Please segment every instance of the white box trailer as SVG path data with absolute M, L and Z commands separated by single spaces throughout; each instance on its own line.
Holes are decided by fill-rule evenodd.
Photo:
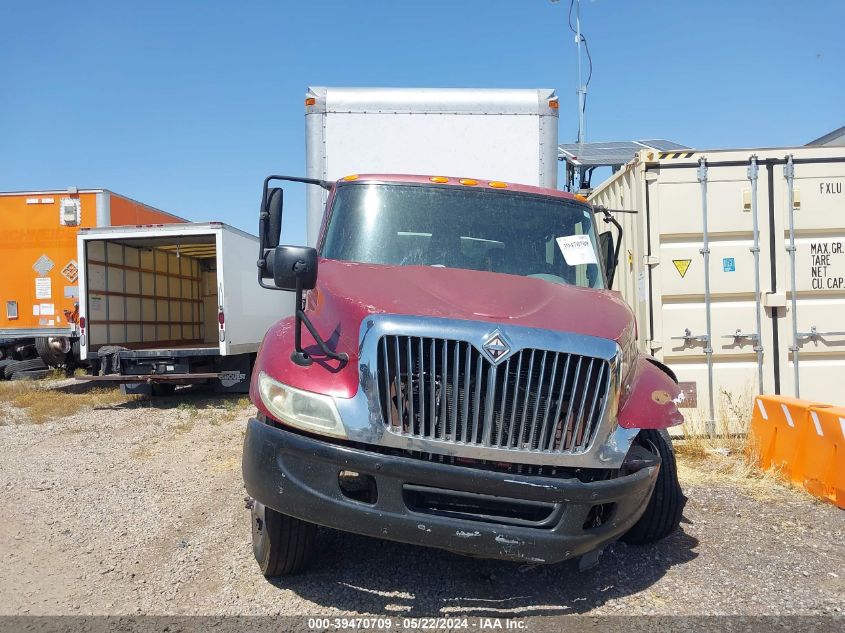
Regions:
M 711 420 L 738 398 L 759 392 L 793 395 L 823 402 L 843 403 L 841 375 L 845 369 L 845 153 L 841 147 L 803 147 L 795 148 L 664 152 L 644 151 L 590 194 L 590 202 L 613 209 L 632 210 L 637 214 L 616 214 L 625 231 L 615 285 L 637 313 L 641 350 L 653 353 L 675 370 L 688 395 L 686 406 L 700 408 L 705 418 Z
M 333 181 L 349 174 L 378 173 L 421 174 L 473 177 L 555 188 L 557 181 L 558 100 L 552 89 L 454 89 L 310 87 L 306 95 L 306 177 Z M 316 187 L 307 187 L 307 238 L 309 246 L 315 246 L 326 200 L 326 191 Z
M 81 357 L 90 361 L 97 375 L 84 378 L 136 385 L 157 385 L 153 391 L 167 392 L 171 385 L 211 381 L 218 390 L 247 392 L 254 355 L 268 327 L 282 316 L 293 314 L 293 294 L 267 291 L 255 282 L 255 261 L 258 238 L 220 222 L 147 226 L 81 229 L 78 236 L 81 345 Z

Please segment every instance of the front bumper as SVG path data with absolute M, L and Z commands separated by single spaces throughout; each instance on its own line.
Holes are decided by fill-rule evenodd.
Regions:
M 630 474 L 607 480 L 586 483 L 578 480 L 508 474 L 376 453 L 317 440 L 250 419 L 245 438 L 242 468 L 247 493 L 257 501 L 282 513 L 328 527 L 374 537 L 439 548 L 483 558 L 554 563 L 592 551 L 618 538 L 636 522 L 648 504 L 660 465 L 656 459 Z M 513 519 L 497 521 L 495 517 L 457 515 L 417 503 L 420 491 L 462 499 L 549 510 L 547 518 L 531 523 Z M 372 476 L 378 488 L 375 503 L 366 503 L 348 498 L 341 489 L 338 476 L 343 469 Z M 604 505 L 607 513 L 599 527 L 584 527 L 598 505 Z

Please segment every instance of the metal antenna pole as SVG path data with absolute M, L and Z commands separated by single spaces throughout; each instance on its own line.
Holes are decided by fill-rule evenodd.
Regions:
M 578 100 L 579 124 L 577 139 L 578 144 L 586 142 L 585 118 L 585 104 L 587 88 L 582 82 L 582 66 L 581 51 L 582 39 L 580 27 L 580 0 L 576 0 L 576 40 L 577 50 L 578 82 L 577 92 Z
M 575 34 L 575 40 L 577 51 L 577 69 L 578 81 L 576 91 L 578 102 L 578 129 L 576 143 L 581 144 L 586 143 L 586 130 L 585 115 L 587 88 L 592 72 L 592 62 L 586 40 L 581 33 L 580 14 L 581 0 L 570 0 L 568 19 L 568 26 Z M 583 83 L 582 70 L 582 44 L 584 44 L 588 60 L 590 64 L 590 71 L 586 84 Z M 581 187 L 588 169 L 582 166 L 577 168 L 579 187 Z M 571 16 L 573 7 L 575 8 L 576 22 L 573 29 Z M 555 5 L 561 0 L 549 0 Z M 571 180 L 574 184 L 574 172 Z

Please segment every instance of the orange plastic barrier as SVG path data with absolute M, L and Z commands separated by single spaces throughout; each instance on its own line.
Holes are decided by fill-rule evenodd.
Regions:
M 778 427 L 774 417 L 776 402 L 770 402 L 770 397 L 764 396 L 755 397 L 749 433 L 750 449 L 749 457 L 754 459 L 760 468 L 767 469 L 771 467 Z
M 810 407 L 809 412 L 810 423 L 801 447 L 802 459 L 804 466 L 804 487 L 816 496 L 828 499 L 841 508 L 845 508 L 845 407 Z
M 751 454 L 761 468 L 776 468 L 792 481 L 802 486 L 815 496 L 827 499 L 845 509 L 845 409 L 784 396 L 763 395 L 756 397 L 750 426 Z

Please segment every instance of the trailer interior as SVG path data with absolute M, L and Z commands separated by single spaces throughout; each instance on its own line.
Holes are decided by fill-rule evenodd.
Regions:
M 89 352 L 93 354 L 112 346 L 128 350 L 171 350 L 177 353 L 215 353 L 219 348 L 218 315 L 217 250 L 215 234 L 201 235 L 99 240 L 87 242 L 86 259 L 88 285 L 87 292 L 87 320 Z

